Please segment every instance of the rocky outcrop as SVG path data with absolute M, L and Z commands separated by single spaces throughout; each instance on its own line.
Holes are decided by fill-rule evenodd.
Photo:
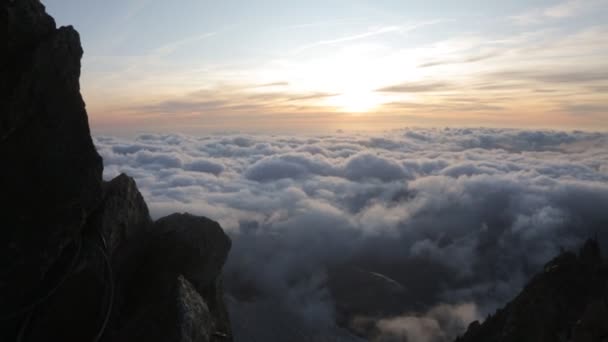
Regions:
M 124 174 L 120 174 L 119 176 L 104 184 L 104 202 L 94 214 L 91 223 L 93 229 L 102 233 L 106 241 L 109 252 L 113 255 L 116 248 L 120 246 L 121 242 L 132 239 L 136 235 L 146 232 L 152 226 L 152 221 L 146 204 L 133 179 Z
M 221 271 L 231 244 L 219 225 L 208 219 L 185 214 L 177 214 L 152 222 L 145 202 L 132 178 L 122 174 L 109 182 L 102 181 L 102 161 L 95 149 L 90 134 L 85 106 L 79 91 L 80 60 L 83 53 L 77 32 L 71 27 L 58 28 L 38 0 L 0 0 L 0 21 L 6 28 L 6 48 L 0 56 L 0 154 L 4 160 L 0 172 L 0 206 L 2 213 L 0 248 L 0 341 L 39 341 L 231 341 L 231 334 L 221 288 Z
M 115 253 L 115 260 L 120 260 L 116 269 L 117 285 L 119 296 L 116 300 L 114 319 L 111 323 L 110 333 L 119 335 L 126 330 L 131 337 L 132 317 L 162 317 L 167 314 L 165 311 L 166 305 L 158 302 L 157 298 L 175 298 L 174 292 L 167 290 L 167 284 L 175 284 L 180 277 L 187 279 L 189 284 L 204 300 L 208 314 L 212 317 L 211 324 L 207 326 L 208 334 L 214 338 L 223 341 L 230 336 L 230 328 L 222 294 L 220 272 L 232 243 L 217 223 L 208 219 L 187 214 L 173 214 L 155 222 L 149 231 L 143 232 L 126 241 Z M 145 339 L 149 341 L 171 341 L 159 338 L 156 334 Z
M 3 25 L 8 24 L 7 50 L 2 52 L 1 81 L 0 150 L 3 166 L 0 170 L 0 205 L 3 214 L 2 235 L 0 242 L 1 257 L 0 293 L 11 295 L 1 297 L 0 308 L 9 311 L 28 304 L 27 300 L 38 295 L 38 286 L 64 251 L 80 234 L 88 215 L 99 205 L 102 196 L 101 185 L 102 160 L 95 149 L 90 136 L 84 104 L 79 92 L 80 60 L 82 53 L 77 32 L 70 27 L 56 29 L 53 19 L 44 12 L 44 7 L 36 1 L 4 1 L 0 10 Z
M 155 297 L 146 298 L 149 302 L 143 305 L 138 305 L 138 310 L 130 314 L 130 318 L 124 322 L 119 331 L 115 334 L 109 333 L 108 340 L 129 342 L 138 341 L 212 341 L 216 333 L 213 328 L 214 320 L 205 301 L 188 280 L 180 275 L 174 279 L 156 287 Z
M 579 253 L 565 252 L 546 264 L 543 272 L 535 276 L 515 299 L 481 323 L 473 321 L 464 335 L 455 341 L 459 342 L 488 342 L 527 341 L 542 342 L 546 341 L 599 342 L 608 341 L 608 262 L 602 259 L 597 241 L 588 239 Z

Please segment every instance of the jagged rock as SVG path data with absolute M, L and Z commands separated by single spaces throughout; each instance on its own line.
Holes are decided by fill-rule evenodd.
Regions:
M 79 91 L 80 59 L 83 53 L 77 32 L 71 27 L 55 28 L 55 23 L 38 0 L 0 0 L 0 22 L 8 28 L 0 33 L 7 43 L 0 57 L 0 154 L 4 160 L 0 172 L 0 207 L 2 211 L 2 237 L 0 241 L 0 341 L 134 341 L 231 341 L 230 328 L 221 290 L 221 271 L 231 244 L 217 222 L 190 215 L 172 215 L 153 223 L 144 200 L 131 177 L 121 175 L 107 183 L 102 181 L 102 161 L 92 142 L 85 107 Z
M 117 300 L 115 320 L 112 328 L 117 336 L 121 336 L 121 330 L 130 323 L 128 322 L 147 310 L 147 303 L 153 303 L 163 297 L 166 285 L 181 274 L 190 282 L 205 301 L 212 316 L 215 336 L 222 336 L 221 341 L 231 340 L 227 313 L 221 293 L 221 269 L 227 257 L 232 242 L 217 223 L 209 219 L 188 214 L 173 214 L 155 221 L 150 233 L 138 235 L 127 241 L 117 250 L 115 258 L 125 261 L 117 266 L 118 289 L 121 296 Z
M 181 214 L 176 213 L 159 219 L 154 223 L 153 232 L 158 235 L 158 249 L 165 250 L 172 250 L 172 259 L 164 259 L 158 262 L 170 269 L 181 268 L 182 272 L 194 285 L 199 291 L 203 291 L 208 287 L 213 285 L 227 257 L 231 242 L 218 223 L 207 218 L 192 215 L 187 213 Z
M 181 341 L 197 341 L 206 342 L 211 340 L 216 328 L 212 317 L 207 306 L 200 295 L 189 281 L 180 275 L 177 280 L 178 284 L 177 309 L 180 332 Z
M 95 149 L 90 136 L 84 103 L 79 92 L 80 59 L 82 54 L 78 33 L 71 27 L 56 28 L 53 19 L 44 12 L 44 6 L 34 0 L 2 1 L 0 16 L 3 25 L 7 25 L 7 50 L 2 52 L 1 71 L 0 153 L 3 165 L 0 169 L 0 204 L 3 213 L 2 236 L 0 243 L 0 293 L 11 295 L 0 297 L 0 316 L 9 315 L 23 309 L 45 294 L 45 289 L 55 281 L 51 275 L 59 266 L 62 253 L 77 240 L 87 218 L 102 198 L 101 181 L 102 161 Z
M 204 300 L 189 281 L 183 275 L 179 275 L 174 279 L 158 287 L 157 298 L 141 306 L 141 310 L 137 311 L 126 323 L 119 333 L 110 340 L 118 342 L 145 341 L 153 342 L 160 341 L 195 342 L 206 342 L 211 341 L 214 333 L 213 319 Z
M 588 266 L 594 266 L 602 263 L 601 251 L 600 250 L 599 245 L 595 239 L 588 239 L 584 244 L 581 249 L 579 253 L 579 258 L 581 262 Z
M 91 218 L 89 225 L 91 229 L 101 232 L 105 238 L 109 255 L 113 255 L 114 250 L 123 242 L 138 235 L 144 234 L 151 228 L 152 222 L 147 205 L 138 189 L 134 179 L 124 174 L 120 174 L 109 182 L 104 182 L 104 196 L 103 203 Z
M 120 260 L 111 260 L 114 250 L 128 239 L 138 234 L 142 234 L 153 225 L 146 204 L 133 179 L 122 174 L 108 182 L 104 182 L 104 199 L 86 223 L 81 237 L 82 243 L 76 266 L 67 276 L 62 285 L 36 313 L 28 324 L 28 332 L 23 336 L 27 340 L 40 340 L 45 339 L 61 341 L 76 341 L 91 340 L 101 330 L 109 305 L 108 298 L 111 285 L 108 278 L 108 266 L 114 268 L 121 264 Z M 71 325 L 70 329 L 64 328 Z
M 588 239 L 578 255 L 571 252 L 564 252 L 545 265 L 543 272 L 535 276 L 515 299 L 480 324 L 471 324 L 465 334 L 455 341 L 459 342 L 489 342 L 532 341 L 536 342 L 571 341 L 599 342 L 608 340 L 608 263 L 602 259 L 597 241 Z
M 104 260 L 100 256 L 100 250 L 91 248 L 92 241 L 88 241 L 84 247 L 78 264 L 72 272 L 66 274 L 66 278 L 61 285 L 44 303 L 28 314 L 29 318 L 22 327 L 23 331 L 21 341 L 93 341 L 95 336 L 101 332 L 108 307 L 111 288 L 107 278 L 107 272 L 104 272 Z
M 44 12 L 44 6 L 37 1 L 24 1 L 9 3 L 3 0 L 0 12 L 0 21 L 6 27 L 6 31 L 2 30 L 0 34 L 5 45 L 5 49 L 0 56 L 0 71 L 3 75 L 0 79 L 0 111 L 3 115 L 0 119 L 0 141 L 10 134 L 15 128 L 25 122 L 24 112 L 8 111 L 13 101 L 14 94 L 17 89 L 15 85 L 19 84 L 21 76 L 31 68 L 31 59 L 35 50 L 41 41 L 55 30 L 55 21 Z
M 607 288 L 603 297 L 588 304 L 581 318 L 575 325 L 572 340 L 574 342 L 604 342 L 608 341 L 608 288 Z

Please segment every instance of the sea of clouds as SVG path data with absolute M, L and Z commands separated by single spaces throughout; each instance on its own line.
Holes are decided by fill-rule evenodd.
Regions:
M 511 130 L 507 129 L 403 129 L 374 134 L 340 132 L 315 136 L 224 134 L 195 136 L 176 134 L 142 134 L 132 139 L 96 135 L 95 143 L 105 163 L 104 178 L 109 180 L 122 172 L 134 177 L 155 218 L 174 212 L 188 212 L 217 219 L 234 241 L 224 274 L 229 293 L 247 290 L 254 294 L 248 300 L 231 297 L 233 310 L 260 300 L 269 316 L 274 309 L 281 316 L 291 315 L 316 326 L 332 326 L 337 314 L 336 302 L 327 284 L 331 269 L 343 264 L 355 265 L 398 284 L 405 296 L 402 313 L 388 317 L 359 317 L 373 320 L 377 335 L 411 341 L 448 341 L 463 330 L 471 320 L 481 318 L 501 306 L 521 289 L 526 280 L 562 249 L 575 249 L 587 238 L 597 234 L 605 247 L 608 242 L 608 133 Z

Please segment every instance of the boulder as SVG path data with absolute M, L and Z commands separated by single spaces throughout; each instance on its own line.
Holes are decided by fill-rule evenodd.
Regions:
M 183 342 L 208 342 L 213 340 L 214 328 L 213 319 L 204 300 L 189 281 L 183 275 L 178 275 L 176 278 L 157 288 L 156 298 L 141 306 L 129 319 L 118 333 L 109 340 L 119 342 L 141 341 L 158 342 L 170 341 Z
M 230 340 L 230 327 L 221 289 L 221 271 L 232 243 L 218 223 L 209 219 L 188 214 L 173 214 L 156 221 L 148 232 L 137 235 L 123 243 L 115 253 L 114 260 L 121 260 L 116 266 L 117 290 L 119 295 L 115 303 L 115 315 L 110 328 L 116 336 L 122 336 L 122 331 L 128 327 L 131 321 L 149 309 L 148 305 L 157 301 L 164 301 L 166 285 L 181 275 L 189 281 L 205 302 L 212 317 L 214 337 L 221 341 Z

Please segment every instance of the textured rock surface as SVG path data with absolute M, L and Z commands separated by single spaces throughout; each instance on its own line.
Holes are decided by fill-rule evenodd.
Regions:
M 66 247 L 77 238 L 87 218 L 102 198 L 101 183 L 102 161 L 91 140 L 84 104 L 79 92 L 80 59 L 82 55 L 78 33 L 70 27 L 55 28 L 54 20 L 44 12 L 44 7 L 36 1 L 4 1 L 0 10 L 0 17 L 6 20 L 8 27 L 8 50 L 2 53 L 2 93 L 0 127 L 0 150 L 3 166 L 0 170 L 0 204 L 3 213 L 2 238 L 0 242 L 0 292 L 12 294 L 0 298 L 0 307 L 7 312 L 28 304 L 26 299 L 40 294 L 39 283 L 45 279 L 50 269 Z
M 122 174 L 108 182 L 104 182 L 104 201 L 102 206 L 93 214 L 89 225 L 96 230 L 102 232 L 108 246 L 109 254 L 113 254 L 114 250 L 124 241 L 131 238 L 136 235 L 145 234 L 147 230 L 151 228 L 152 221 L 146 204 L 133 179 L 124 174 Z
M 84 189 L 77 189 L 79 180 L 83 178 L 100 187 L 101 160 L 94 148 L 90 137 L 84 104 L 79 92 L 80 59 L 82 55 L 78 33 L 71 26 L 56 29 L 53 19 L 44 13 L 42 6 L 35 1 L 12 1 L 2 7 L 2 16 L 8 18 L 9 41 L 7 55 L 3 53 L 2 78 L 3 91 L 2 112 L 2 124 L 0 128 L 0 136 L 3 146 L 14 146 L 15 141 L 23 142 L 18 151 L 33 153 L 26 156 L 24 152 L 14 157 L 20 157 L 24 160 L 45 167 L 28 171 L 45 176 L 30 181 L 34 183 L 50 180 L 60 180 L 74 174 L 76 179 L 48 185 L 47 191 L 38 194 L 52 195 L 49 190 L 57 190 L 62 183 L 68 185 L 69 191 L 58 192 L 59 199 L 75 194 L 83 196 Z M 47 164 L 32 160 L 34 156 L 60 162 L 78 162 L 70 167 L 73 171 L 66 170 L 65 164 Z M 35 198 L 30 194 L 30 200 L 42 202 L 47 198 Z M 93 170 L 92 174 L 80 172 L 81 168 Z M 75 156 L 67 152 L 76 152 Z M 39 136 L 31 135 L 38 132 Z M 13 151 L 7 148 L 7 152 Z
M 0 22 L 8 28 L 1 32 L 7 47 L 0 55 L 0 151 L 4 162 L 0 172 L 0 206 L 2 210 L 2 237 L 0 241 L 0 341 L 134 341 L 231 341 L 230 328 L 221 290 L 221 271 L 231 245 L 230 241 L 217 223 L 208 219 L 185 214 L 173 215 L 152 223 L 147 206 L 133 179 L 123 174 L 108 182 L 102 182 L 102 161 L 92 144 L 85 107 L 79 91 L 80 59 L 83 53 L 77 32 L 71 27 L 56 28 L 55 23 L 37 0 L 0 1 Z
M 157 287 L 157 298 L 148 298 L 149 302 L 140 306 L 140 310 L 132 314 L 129 319 L 115 336 L 108 335 L 107 340 L 116 341 L 150 341 L 205 342 L 212 341 L 214 331 L 213 320 L 203 299 L 190 282 L 179 274 L 175 279 L 164 283 L 163 286 Z
M 188 280 L 204 300 L 213 318 L 210 330 L 218 336 L 230 335 L 230 328 L 224 303 L 221 295 L 220 276 L 221 269 L 226 259 L 231 242 L 217 223 L 208 219 L 187 214 L 174 214 L 157 221 L 151 229 L 152 233 L 145 233 L 126 241 L 116 252 L 115 259 L 122 260 L 116 267 L 117 284 L 120 295 L 116 302 L 116 313 L 110 329 L 119 336 L 124 329 L 129 330 L 129 320 L 157 309 L 151 308 L 159 298 L 166 300 L 166 284 L 172 283 L 181 276 Z
M 540 342 L 558 341 L 589 342 L 608 341 L 608 263 L 602 259 L 597 242 L 589 239 L 585 244 L 578 255 L 570 252 L 564 252 L 546 265 L 543 272 L 535 276 L 517 297 L 482 323 L 475 322 L 470 325 L 467 331 L 457 342 L 529 341 Z

